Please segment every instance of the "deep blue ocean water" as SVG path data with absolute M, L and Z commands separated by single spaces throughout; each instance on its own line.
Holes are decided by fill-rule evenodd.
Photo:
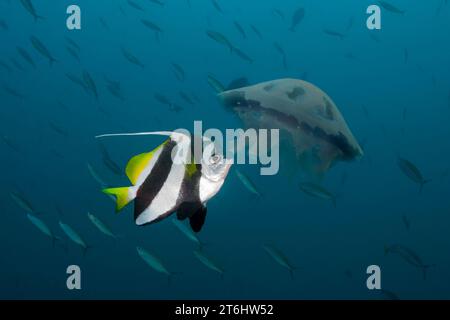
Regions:
M 32 0 L 37 12 L 46 19 L 35 21 L 18 0 L 0 0 L 0 18 L 8 27 L 0 29 L 0 59 L 12 69 L 0 67 L 0 117 L 1 151 L 0 298 L 117 299 L 384 299 L 386 295 L 366 288 L 366 267 L 373 264 L 381 266 L 383 288 L 403 299 L 450 298 L 450 161 L 450 71 L 450 4 L 440 0 L 425 1 L 390 0 L 392 4 L 407 11 L 404 15 L 382 10 L 382 30 L 370 32 L 366 27 L 366 7 L 376 1 L 345 0 L 261 1 L 217 0 L 224 13 L 217 11 L 209 0 L 176 0 L 164 0 L 164 7 L 147 0 L 135 0 L 145 11 L 132 8 L 126 0 L 66 1 Z M 125 176 L 117 176 L 104 165 L 96 136 L 101 133 L 193 129 L 193 120 L 202 120 L 205 128 L 238 128 L 243 124 L 221 106 L 206 80 L 209 73 L 225 84 L 244 75 L 252 83 L 287 77 L 306 79 L 318 86 L 334 100 L 366 154 L 360 161 L 337 163 L 326 175 L 322 184 L 337 195 L 337 206 L 302 193 L 298 187 L 301 177 L 260 176 L 258 166 L 240 166 L 264 196 L 255 198 L 231 171 L 220 193 L 208 203 L 208 218 L 199 238 L 206 244 L 203 250 L 225 269 L 224 277 L 206 268 L 192 255 L 196 245 L 188 240 L 167 220 L 144 227 L 135 226 L 132 205 L 116 216 L 113 202 L 104 195 L 86 167 L 89 162 L 110 186 L 130 185 Z M 122 170 L 131 156 L 154 149 L 163 140 L 157 137 L 103 139 L 104 146 Z M 26 196 L 44 222 L 63 240 L 64 245 L 55 245 L 33 225 L 9 193 L 16 191 Z M 400 244 L 412 249 L 431 267 L 424 280 L 421 271 L 397 255 L 384 255 L 384 245 Z M 167 277 L 149 268 L 135 252 L 138 245 L 159 256 L 169 270 L 177 273 L 168 285 Z M 397 156 L 411 160 L 430 181 L 421 191 L 397 167 Z M 207 36 L 205 30 L 219 31 L 255 61 L 247 63 Z M 281 250 L 297 268 L 293 278 L 261 248 L 267 242 Z M 97 84 L 98 99 L 68 79 L 66 74 L 80 75 L 86 69 Z M 85 255 L 58 227 L 60 219 L 77 230 L 91 247 Z M 73 263 L 82 269 L 82 291 L 66 289 L 66 268 Z M 78 3 L 82 13 L 82 30 L 66 29 L 66 7 Z M 87 217 L 87 211 L 96 215 L 122 236 L 115 241 L 98 232 Z M 52 66 L 31 44 L 30 36 L 38 37 L 57 60 Z M 125 100 L 121 101 L 107 91 L 105 77 L 120 82 Z M 292 15 L 299 6 L 305 8 L 305 17 L 294 32 L 288 31 Z M 184 108 L 176 113 L 154 99 L 157 92 Z M 123 58 L 121 47 L 133 53 L 145 65 L 142 69 Z M 159 25 L 163 31 L 157 37 L 139 21 L 145 18 Z M 179 91 L 195 93 L 199 100 L 192 107 L 180 98 Z M 79 44 L 79 62 L 69 54 L 67 37 Z M 36 63 L 34 68 L 19 55 L 16 46 L 24 48 Z M 177 80 L 171 62 L 183 66 L 186 81 Z M 287 69 L 273 43 L 278 42 L 286 53 Z M 342 40 L 323 33 L 325 28 L 346 34 Z M 244 28 L 248 38 L 243 38 L 233 24 L 236 19 Z M 284 12 L 285 20 L 273 14 L 274 7 Z M 261 39 L 250 29 L 252 24 L 261 31 Z M 409 231 L 402 221 L 404 215 L 410 222 Z M 63 130 L 64 135 L 54 130 L 55 125 Z M 22 97 L 13 96 L 11 88 Z

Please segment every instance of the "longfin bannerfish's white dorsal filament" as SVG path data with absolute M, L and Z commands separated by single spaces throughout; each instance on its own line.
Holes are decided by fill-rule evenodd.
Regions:
M 154 135 L 169 136 L 172 140 L 178 143 L 179 142 L 186 138 L 190 140 L 190 136 L 186 134 L 180 132 L 170 131 L 157 131 L 153 132 L 143 132 L 127 133 L 105 134 L 95 136 L 95 138 L 113 137 L 124 136 L 135 136 Z

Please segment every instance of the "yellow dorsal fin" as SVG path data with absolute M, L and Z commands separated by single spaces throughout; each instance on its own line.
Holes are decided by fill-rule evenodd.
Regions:
M 130 159 L 126 167 L 126 174 L 129 179 L 133 185 L 135 185 L 139 177 L 144 170 L 150 162 L 154 155 L 157 150 L 162 147 L 165 143 L 163 143 L 152 151 L 147 153 L 143 153 L 135 156 Z

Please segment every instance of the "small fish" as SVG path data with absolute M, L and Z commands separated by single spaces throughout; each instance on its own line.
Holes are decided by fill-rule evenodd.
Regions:
M 129 62 L 142 68 L 144 68 L 144 66 L 142 62 L 134 55 L 124 48 L 122 46 L 122 53 L 123 55 Z
M 174 70 L 175 75 L 179 81 L 184 81 L 185 79 L 185 72 L 184 70 L 179 64 L 175 63 L 172 62 L 171 64 Z
M 158 41 L 159 38 L 159 33 L 160 35 L 163 31 L 160 26 L 157 25 L 157 24 L 146 19 L 141 19 L 141 23 L 146 27 L 151 30 L 155 32 L 155 35 Z
M 212 3 L 215 9 L 219 12 L 223 14 L 223 12 L 222 8 L 221 8 L 216 0 L 211 0 Z
M 407 109 L 408 108 L 404 107 L 402 113 L 402 120 L 405 121 L 407 117 Z
M 224 91 L 225 91 L 225 87 L 220 81 L 215 78 L 210 74 L 209 74 L 207 78 L 208 84 L 214 89 L 216 93 L 220 93 Z
M 370 32 L 369 35 L 372 40 L 378 43 L 382 42 L 381 41 L 381 39 L 376 35 L 372 32 Z
M 5 31 L 6 31 L 10 28 L 8 28 L 8 24 L 6 23 L 7 22 L 1 19 L 0 22 L 0 28 L 4 30 Z
M 172 102 L 165 96 L 159 93 L 155 93 L 154 96 L 155 100 L 162 104 L 167 106 L 170 107 L 172 106 Z
M 191 228 L 181 221 L 175 218 L 172 220 L 173 225 L 183 234 L 191 241 L 197 244 L 199 247 L 201 249 L 203 245 L 202 243 L 197 236 L 192 230 Z
M 364 105 L 361 106 L 361 107 L 366 118 L 369 119 L 370 117 L 369 112 L 366 106 Z
M 83 80 L 79 77 L 75 75 L 68 73 L 65 74 L 69 80 L 83 88 L 84 90 L 89 91 L 86 85 Z
M 52 56 L 50 52 L 46 47 L 37 37 L 31 35 L 30 40 L 33 46 L 41 55 L 49 60 L 50 66 L 55 62 L 57 62 L 57 60 Z
M 166 4 L 165 3 L 159 0 L 150 0 L 150 2 L 151 2 L 158 5 L 162 7 Z
M 285 16 L 283 12 L 280 10 L 276 8 L 275 7 L 272 11 L 273 14 L 278 16 L 279 17 L 284 21 L 285 20 Z
M 232 80 L 226 88 L 226 90 L 232 90 L 249 86 L 249 82 L 247 78 L 245 77 L 239 77 L 239 78 Z
M 278 249 L 270 245 L 264 244 L 262 247 L 269 255 L 272 258 L 279 264 L 284 267 L 288 270 L 292 278 L 294 278 L 294 272 L 297 268 L 293 267 L 292 265 L 284 254 Z
M 52 239 L 52 240 L 53 245 L 56 241 L 63 240 L 57 236 L 54 235 L 54 234 L 48 226 L 40 219 L 33 215 L 29 213 L 28 212 L 27 217 L 35 227 L 36 227 L 43 233 Z
M 87 90 L 91 92 L 95 97 L 98 100 L 99 95 L 98 94 L 97 87 L 92 77 L 88 71 L 84 70 L 82 74 L 83 83 L 84 83 Z
M 3 85 L 3 90 L 10 95 L 16 98 L 23 99 L 25 98 L 25 95 L 14 89 L 6 85 Z
M 339 32 L 328 29 L 324 29 L 323 32 L 328 35 L 332 36 L 337 37 L 341 40 L 345 39 L 344 38 L 344 34 L 343 34 Z
M 287 68 L 287 60 L 285 52 L 279 43 L 275 42 L 274 41 L 274 46 L 277 51 L 279 52 L 282 57 L 283 66 L 286 68 Z
M 140 5 L 135 2 L 131 0 L 127 0 L 128 5 L 133 8 L 140 11 L 145 12 L 145 11 Z
M 119 9 L 121 13 L 123 16 L 127 16 L 125 11 L 123 7 L 121 6 L 119 6 Z
M 37 214 L 37 213 L 30 202 L 24 195 L 16 191 L 9 192 L 11 197 L 17 205 L 28 213 L 32 213 Z
M 139 256 L 143 259 L 146 264 L 156 271 L 163 274 L 167 275 L 169 283 L 173 273 L 168 270 L 159 258 L 158 258 L 141 247 L 136 247 L 137 252 Z
M 24 60 L 28 62 L 31 66 L 36 67 L 35 63 L 29 54 L 24 48 L 17 46 L 16 49 L 20 55 L 21 55 Z
M 430 182 L 432 180 L 426 179 L 425 180 L 419 169 L 410 161 L 406 159 L 398 157 L 400 158 L 397 159 L 397 163 L 402 172 L 411 180 L 416 183 L 420 185 L 420 192 L 422 191 L 423 187 L 426 183 Z
M 241 50 L 236 47 L 234 47 L 233 50 L 234 53 L 243 60 L 250 63 L 253 63 L 253 59 L 250 57 L 245 53 Z
M 88 218 L 94 225 L 99 231 L 106 235 L 115 239 L 117 239 L 117 237 L 106 224 L 99 219 L 99 218 L 88 212 Z
M 305 9 L 303 8 L 298 8 L 294 13 L 292 17 L 290 29 L 291 32 L 295 32 L 295 30 L 298 24 L 301 23 L 304 18 L 305 14 Z
M 259 191 L 257 189 L 255 185 L 250 179 L 249 177 L 237 169 L 236 170 L 236 174 L 241 182 L 245 187 L 248 190 L 252 193 L 260 197 L 261 195 Z
M 254 25 L 250 25 L 251 28 L 256 35 L 262 40 L 263 38 L 261 33 Z
M 193 252 L 195 257 L 203 264 L 208 268 L 219 273 L 221 276 L 222 279 L 224 274 L 224 269 L 220 266 L 208 256 L 203 252 L 198 250 L 194 250 Z
M 103 17 L 99 17 L 99 21 L 102 26 L 108 31 L 110 31 L 110 28 L 107 22 L 106 21 Z
M 14 70 L 5 62 L 0 60 L 0 66 L 4 68 L 8 73 L 10 73 Z
M 79 62 L 80 62 L 80 58 L 78 53 L 74 48 L 70 46 L 66 46 L 66 49 L 70 55 L 74 58 Z
M 421 269 L 423 275 L 423 279 L 426 279 L 427 272 L 430 267 L 434 267 L 434 265 L 425 265 L 420 257 L 412 250 L 402 245 L 395 244 L 390 246 L 385 246 L 384 249 L 385 255 L 390 254 L 388 253 L 396 254 L 399 256 L 409 264 L 420 269 Z
M 385 289 L 381 289 L 379 290 L 387 300 L 400 300 L 400 297 L 399 299 L 398 295 L 391 291 Z
M 107 88 L 110 93 L 115 97 L 122 101 L 122 102 L 126 100 L 125 99 L 122 92 L 120 82 L 118 81 L 116 81 L 105 79 L 107 83 Z
M 119 166 L 113 161 L 106 148 L 102 143 L 98 143 L 99 147 L 102 154 L 102 158 L 103 162 L 108 169 L 113 173 L 119 176 L 122 176 L 122 172 Z
M 344 57 L 350 60 L 357 61 L 358 59 L 353 53 L 349 52 L 345 54 Z
M 346 29 L 347 34 L 352 28 L 354 24 L 354 21 L 355 19 L 353 15 L 351 18 L 350 16 Z
M 99 183 L 102 188 L 106 187 L 107 185 L 104 181 L 100 176 L 96 170 L 88 163 L 87 162 L 87 167 L 90 174 L 94 179 L 95 180 Z
M 314 183 L 308 182 L 304 182 L 306 183 L 300 183 L 299 187 L 300 187 L 301 192 L 302 191 L 306 194 L 317 198 L 324 199 L 332 201 L 334 207 L 336 207 L 336 199 L 335 195 L 321 186 Z
M 180 96 L 184 101 L 190 105 L 195 105 L 194 101 L 190 98 L 188 94 L 182 91 L 180 91 L 179 94 Z
M 393 5 L 385 1 L 379 1 L 379 3 L 382 7 L 388 11 L 392 12 L 393 13 L 399 14 L 403 14 L 406 12 L 403 10 L 401 10 Z
M 8 137 L 9 136 L 2 135 L 1 138 L 2 141 L 12 150 L 18 153 L 21 153 L 21 150 L 17 143 Z
M 26 10 L 28 13 L 32 15 L 36 22 L 39 19 L 43 19 L 45 18 L 39 15 L 38 15 L 31 0 L 20 0 L 20 1 L 22 5 Z
M 207 30 L 206 33 L 208 37 L 212 39 L 218 43 L 223 45 L 227 47 L 231 51 L 229 52 L 233 52 L 233 48 L 234 48 L 230 41 L 222 34 L 218 32 L 210 30 Z
M 243 38 L 246 39 L 247 37 L 245 32 L 243 28 L 238 21 L 235 20 L 234 23 L 234 25 Z
M 182 111 L 183 109 L 184 111 L 183 107 L 180 106 L 176 104 L 172 104 L 169 109 L 171 110 L 169 111 L 173 111 L 177 113 Z
M 10 60 L 15 67 L 19 70 L 22 71 L 26 71 L 24 67 L 14 58 L 10 58 Z
M 402 218 L 402 220 L 405 226 L 408 231 L 410 230 L 410 221 L 406 215 L 403 215 Z
M 86 253 L 89 248 L 91 248 L 84 240 L 80 235 L 79 233 L 74 230 L 71 226 L 60 221 L 59 222 L 59 226 L 68 237 L 68 238 L 76 244 L 82 247 L 84 253 Z
M 67 138 L 69 135 L 69 133 L 64 129 L 60 126 L 59 126 L 52 122 L 49 122 L 49 127 L 55 132 L 62 136 Z
M 69 44 L 71 46 L 78 51 L 82 50 L 81 49 L 80 47 L 75 41 L 68 37 L 65 37 L 66 40 Z

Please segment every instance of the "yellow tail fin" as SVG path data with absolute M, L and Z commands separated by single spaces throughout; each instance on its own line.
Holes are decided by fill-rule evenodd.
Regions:
M 133 187 L 121 187 L 117 188 L 107 188 L 102 190 L 102 192 L 106 194 L 115 196 L 116 198 L 116 212 L 120 211 L 122 209 L 132 201 L 136 197 L 136 193 Z

